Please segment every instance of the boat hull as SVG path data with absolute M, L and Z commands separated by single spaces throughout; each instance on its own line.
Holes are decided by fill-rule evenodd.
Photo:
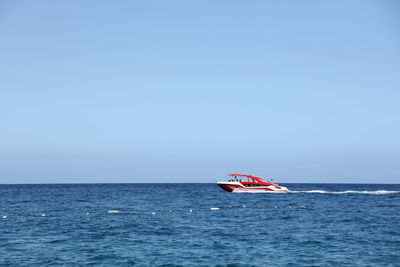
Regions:
M 228 192 L 276 192 L 281 193 L 288 192 L 288 189 L 285 187 L 272 185 L 268 186 L 267 185 L 263 186 L 250 187 L 246 187 L 242 184 L 239 182 L 217 182 L 218 186 L 224 190 Z

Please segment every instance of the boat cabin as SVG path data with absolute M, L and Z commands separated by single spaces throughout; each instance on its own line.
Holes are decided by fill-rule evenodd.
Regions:
M 274 184 L 265 181 L 261 178 L 250 175 L 236 174 L 230 174 L 228 175 L 234 177 L 230 179 L 229 182 L 239 182 L 245 186 L 246 187 L 250 187 L 267 186 L 272 185 Z

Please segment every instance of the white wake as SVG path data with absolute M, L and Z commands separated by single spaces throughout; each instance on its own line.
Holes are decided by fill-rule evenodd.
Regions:
M 386 190 L 366 191 L 358 191 L 354 190 L 340 191 L 333 191 L 317 190 L 297 191 L 291 191 L 290 189 L 289 193 L 310 193 L 329 194 L 365 194 L 378 195 L 391 194 L 395 194 L 400 193 L 400 191 L 391 191 Z

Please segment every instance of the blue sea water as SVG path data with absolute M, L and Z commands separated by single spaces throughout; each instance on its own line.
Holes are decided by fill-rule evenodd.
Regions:
M 400 266 L 400 185 L 322 184 L 282 184 L 294 192 L 288 193 L 267 193 L 261 194 L 229 193 L 222 190 L 215 184 L 64 184 L 60 185 L 0 185 L 0 265 L 20 266 L 57 265 L 76 266 L 80 265 L 127 266 L 135 265 L 142 266 Z M 109 214 L 108 210 L 119 210 L 118 214 Z M 220 208 L 211 212 L 210 208 Z

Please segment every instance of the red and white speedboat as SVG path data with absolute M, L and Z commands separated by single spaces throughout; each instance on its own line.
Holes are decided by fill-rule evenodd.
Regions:
M 277 192 L 281 193 L 290 191 L 286 187 L 277 185 L 273 183 L 272 178 L 270 182 L 265 181 L 261 178 L 250 175 L 236 174 L 229 174 L 232 178 L 226 182 L 218 182 L 217 184 L 224 190 L 230 192 Z

